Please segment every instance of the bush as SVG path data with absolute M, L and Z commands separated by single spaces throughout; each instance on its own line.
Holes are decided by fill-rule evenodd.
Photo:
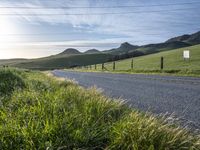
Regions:
M 11 95 L 14 90 L 17 89 L 21 89 L 25 87 L 25 84 L 22 78 L 18 73 L 17 71 L 8 69 L 1 69 L 0 72 L 0 96 L 7 96 Z

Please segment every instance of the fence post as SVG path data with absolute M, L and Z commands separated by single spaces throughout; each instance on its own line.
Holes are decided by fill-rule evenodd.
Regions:
M 164 57 L 162 55 L 160 65 L 160 69 L 163 70 L 164 66 Z
M 90 64 L 90 69 L 91 71 L 92 67 Z
M 115 70 L 115 60 L 113 63 L 113 70 Z
M 131 68 L 133 71 L 133 60 L 132 58 L 131 64 Z
M 96 63 L 95 65 L 95 71 L 96 69 Z
M 102 70 L 104 70 L 104 63 L 102 63 Z

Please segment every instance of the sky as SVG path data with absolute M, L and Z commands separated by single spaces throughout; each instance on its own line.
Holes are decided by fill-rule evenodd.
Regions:
M 57 54 L 68 48 L 75 48 L 83 52 L 83 51 L 94 48 L 101 50 L 111 49 L 118 46 L 125 41 L 135 45 L 140 45 L 163 42 L 170 38 L 184 34 L 189 34 L 200 31 L 200 1 L 194 0 L 164 0 L 92 0 L 11 0 L 0 0 L 0 59 L 17 58 L 37 58 Z

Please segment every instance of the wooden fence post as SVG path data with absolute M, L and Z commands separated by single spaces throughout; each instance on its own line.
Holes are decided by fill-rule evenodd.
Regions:
M 104 70 L 104 63 L 102 63 L 102 70 Z
M 163 70 L 164 66 L 164 57 L 162 55 L 160 65 L 160 69 Z
M 96 67 L 96 63 L 95 66 L 95 71 L 97 68 Z
M 133 71 L 133 60 L 132 58 L 131 64 L 131 68 Z
M 115 69 L 115 60 L 113 63 L 113 72 Z

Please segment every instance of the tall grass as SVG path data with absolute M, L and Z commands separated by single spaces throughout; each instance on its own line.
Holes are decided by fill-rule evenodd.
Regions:
M 157 118 L 151 115 L 132 110 L 123 103 L 117 100 L 114 100 L 104 96 L 94 88 L 88 89 L 84 89 L 73 83 L 66 81 L 57 80 L 53 78 L 37 72 L 28 72 L 13 70 L 0 70 L 0 73 L 9 72 L 9 76 L 19 77 L 23 83 L 23 87 L 17 85 L 9 96 L 6 92 L 0 101 L 5 101 L 0 108 L 0 149 L 4 150 L 11 149 L 91 149 L 116 149 L 151 150 L 176 150 L 178 149 L 185 150 L 189 149 L 194 150 L 200 149 L 200 139 L 199 135 L 190 132 L 186 129 L 181 128 L 177 125 L 167 123 L 166 119 L 161 118 Z M 0 86 L 0 90 L 7 88 L 7 85 L 3 86 Z M 4 82 L 4 78 L 0 78 L 0 82 Z
M 13 90 L 17 88 L 17 89 L 22 88 L 24 87 L 24 83 L 20 76 L 18 75 L 22 73 L 16 70 L 12 70 L 12 71 L 8 69 L 4 69 L 6 70 L 1 70 L 0 73 L 0 96 L 8 95 L 12 94 Z

